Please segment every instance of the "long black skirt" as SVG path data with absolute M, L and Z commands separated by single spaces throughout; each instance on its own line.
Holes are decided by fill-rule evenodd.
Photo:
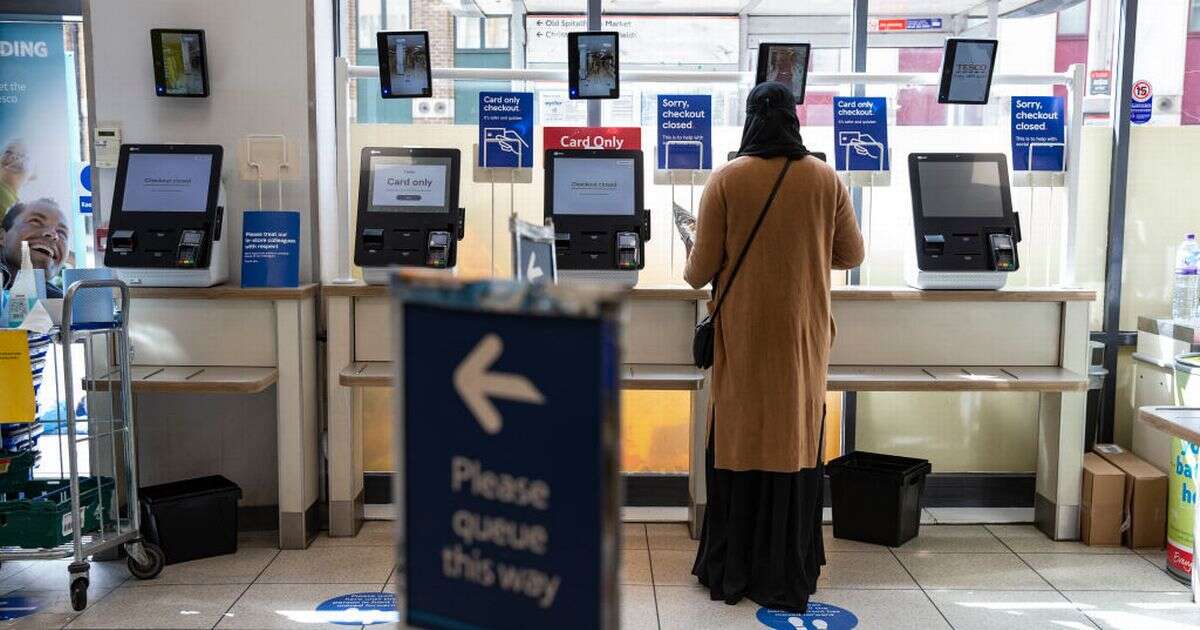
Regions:
M 697 557 L 692 571 L 702 585 L 709 589 L 711 599 L 734 605 L 745 597 L 762 606 L 803 614 L 816 588 L 821 566 L 825 564 L 822 530 L 823 481 L 824 467 L 819 456 L 817 467 L 793 473 L 754 471 L 733 471 L 715 468 L 711 430 L 706 452 L 707 505 Z

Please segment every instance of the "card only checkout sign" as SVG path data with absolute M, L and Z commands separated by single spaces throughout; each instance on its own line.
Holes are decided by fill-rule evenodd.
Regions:
M 615 431 L 616 326 L 607 319 L 473 310 L 476 298 L 498 284 L 474 283 L 434 294 L 397 285 L 401 375 L 398 434 L 403 454 L 403 560 L 407 571 L 404 618 L 409 624 L 432 628 L 615 627 L 615 603 L 604 594 L 615 587 L 616 498 L 615 453 L 605 455 L 605 436 Z
M 481 92 L 479 98 L 479 166 L 485 168 L 531 168 L 533 164 L 533 106 L 534 94 L 527 92 Z

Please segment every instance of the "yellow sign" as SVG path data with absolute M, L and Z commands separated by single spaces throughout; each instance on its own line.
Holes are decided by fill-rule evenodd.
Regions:
M 27 332 L 23 330 L 0 330 L 0 423 L 26 423 L 35 421 L 36 410 Z

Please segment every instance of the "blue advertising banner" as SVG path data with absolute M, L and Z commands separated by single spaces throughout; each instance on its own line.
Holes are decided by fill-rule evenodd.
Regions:
M 481 92 L 479 96 L 479 166 L 486 168 L 531 168 L 533 164 L 533 92 Z
M 506 303 L 521 302 L 519 291 L 528 291 L 526 305 L 555 300 L 533 285 L 483 282 L 463 285 L 433 297 L 416 295 L 399 284 L 401 418 L 397 430 L 402 450 L 406 621 L 426 628 L 599 628 L 606 605 L 603 595 L 615 580 L 616 489 L 615 452 L 607 440 L 615 439 L 617 326 L 606 318 L 527 312 L 488 312 L 478 305 L 486 292 L 500 286 Z
M 86 194 L 79 194 L 79 212 L 82 214 L 93 214 L 92 183 L 91 184 L 92 170 L 90 165 L 84 164 L 80 170 L 80 184 L 83 190 Z
M 687 170 L 708 170 L 712 168 L 712 100 L 710 95 L 658 95 L 658 116 L 657 139 L 658 148 L 657 169 L 662 170 L 674 169 Z
M 299 287 L 299 263 L 300 213 L 296 211 L 263 211 L 246 211 L 243 215 L 242 264 L 241 287 Z
M 880 97 L 835 97 L 834 104 L 835 165 L 837 171 L 890 171 L 886 98 Z
M 1011 142 L 1013 171 L 1060 171 L 1064 170 L 1065 138 L 1065 109 L 1064 98 L 1057 96 L 1013 96 L 1011 102 Z
M 63 45 L 63 26 L 45 23 L 0 23 L 0 216 L 18 202 L 49 199 L 62 210 L 67 225 L 71 225 L 77 203 L 74 184 L 79 173 L 74 169 L 79 159 L 71 150 L 81 142 L 78 133 L 70 133 L 73 127 L 69 108 L 67 78 L 73 68 L 69 67 Z M 50 268 L 51 264 L 35 258 L 35 267 Z

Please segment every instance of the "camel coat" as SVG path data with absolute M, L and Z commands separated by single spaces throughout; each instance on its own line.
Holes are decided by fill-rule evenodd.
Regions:
M 710 377 L 709 428 L 714 431 L 715 465 L 718 469 L 792 472 L 816 466 L 824 403 L 828 357 L 835 331 L 831 310 L 831 269 L 852 269 L 864 260 L 864 246 L 847 190 L 829 166 L 812 156 L 793 163 L 715 321 L 714 365 Z M 785 158 L 739 157 L 711 174 L 699 207 L 696 239 L 685 269 L 685 280 L 697 289 L 713 281 L 721 292 L 784 163 Z

